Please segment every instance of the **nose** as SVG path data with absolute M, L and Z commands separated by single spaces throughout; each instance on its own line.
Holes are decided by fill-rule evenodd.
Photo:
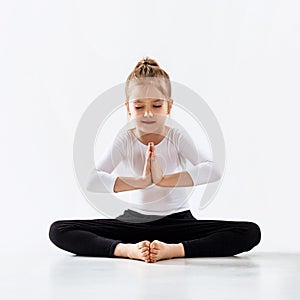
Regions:
M 147 109 L 144 114 L 144 117 L 147 117 L 148 114 L 150 117 L 153 117 L 153 115 L 151 111 Z

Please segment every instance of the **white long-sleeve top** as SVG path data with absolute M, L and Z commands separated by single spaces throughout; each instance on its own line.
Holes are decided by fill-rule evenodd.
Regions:
M 111 145 L 107 148 L 90 173 L 87 179 L 86 189 L 90 192 L 99 193 L 114 193 L 114 187 L 116 179 L 120 176 L 131 177 L 137 177 L 142 176 L 145 162 L 145 157 L 147 146 L 137 139 L 131 130 L 122 128 L 117 134 Z M 182 128 L 169 127 L 167 134 L 161 142 L 155 146 L 156 158 L 162 170 L 164 175 L 186 171 L 190 174 L 194 185 L 199 185 L 220 180 L 221 174 L 215 163 L 196 146 L 187 131 Z M 131 209 L 144 214 L 166 215 L 183 211 L 189 209 L 188 197 L 189 189 L 185 187 L 162 187 L 152 184 L 146 188 L 122 192 L 120 193 L 131 193 L 131 200 L 130 201 Z M 125 173 L 121 175 L 116 173 L 116 168 L 121 162 L 124 166 Z M 187 167 L 187 160 L 192 164 Z

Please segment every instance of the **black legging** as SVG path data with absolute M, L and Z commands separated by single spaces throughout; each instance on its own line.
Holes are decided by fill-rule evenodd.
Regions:
M 198 220 L 191 214 L 190 210 L 172 214 L 159 219 L 143 222 L 141 224 L 140 220 L 147 220 L 147 216 L 136 212 L 129 209 L 115 219 L 70 220 L 64 220 L 56 221 L 51 225 L 49 233 L 50 240 L 58 247 L 64 250 L 83 256 L 114 257 L 114 252 L 115 248 L 118 243 L 136 243 L 145 240 L 152 241 L 156 239 L 167 243 L 182 243 L 185 251 L 185 257 L 215 257 L 232 256 L 250 250 L 260 242 L 261 238 L 261 234 L 260 227 L 255 223 L 247 221 L 202 220 Z

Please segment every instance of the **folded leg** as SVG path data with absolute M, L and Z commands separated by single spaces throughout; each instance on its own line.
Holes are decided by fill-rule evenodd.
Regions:
M 142 223 L 135 224 L 123 222 L 113 219 L 96 219 L 92 220 L 64 220 L 56 221 L 50 225 L 49 238 L 56 246 L 62 249 L 78 255 L 89 256 L 114 257 L 114 251 L 117 244 L 121 242 L 129 243 L 136 243 L 144 239 L 145 228 Z
M 232 256 L 250 250 L 260 242 L 261 238 L 261 233 L 260 228 L 256 223 L 245 221 L 204 220 L 175 220 L 166 222 L 166 224 L 161 223 L 154 226 L 153 230 L 157 239 L 167 243 L 182 243 L 185 250 L 185 257 L 196 257 L 227 256 Z

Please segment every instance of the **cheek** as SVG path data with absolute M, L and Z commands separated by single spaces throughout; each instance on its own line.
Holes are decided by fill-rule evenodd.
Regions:
M 157 114 L 167 116 L 168 112 L 167 108 L 166 108 L 159 110 L 159 112 L 157 112 Z
M 167 117 L 166 115 L 162 114 L 163 115 L 158 115 L 156 119 L 158 123 L 162 123 L 160 124 L 164 123 Z

